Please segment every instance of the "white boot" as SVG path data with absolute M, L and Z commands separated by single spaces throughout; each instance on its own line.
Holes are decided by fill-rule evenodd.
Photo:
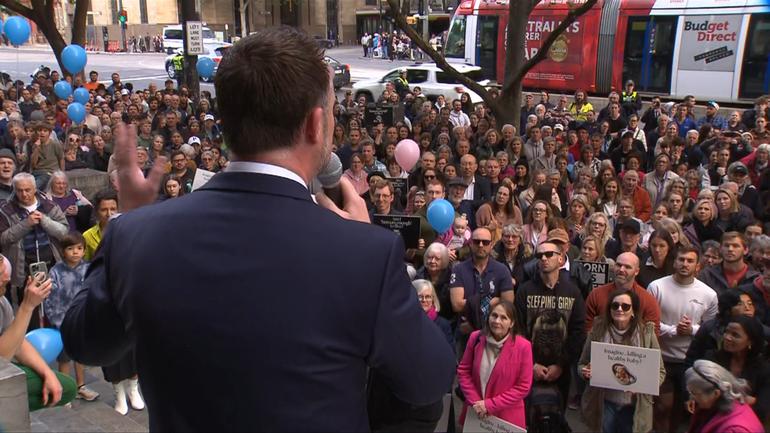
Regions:
M 145 407 L 145 403 L 139 391 L 138 379 L 128 379 L 123 382 L 127 389 L 127 394 L 131 405 L 134 410 L 143 410 Z
M 128 407 L 126 399 L 125 381 L 113 384 L 115 395 L 115 401 L 114 410 L 122 415 L 126 415 L 128 412 Z

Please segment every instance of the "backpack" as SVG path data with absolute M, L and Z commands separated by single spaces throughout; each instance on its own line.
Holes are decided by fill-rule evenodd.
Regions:
M 561 392 L 556 384 L 534 383 L 533 384 L 527 403 L 527 424 L 529 433 L 571 433 L 572 431 L 564 415 Z
M 533 351 L 533 361 L 538 364 L 545 365 L 564 365 L 564 357 L 567 332 L 567 324 L 563 315 L 557 309 L 549 309 L 539 312 L 532 326 L 531 334 L 531 340 Z

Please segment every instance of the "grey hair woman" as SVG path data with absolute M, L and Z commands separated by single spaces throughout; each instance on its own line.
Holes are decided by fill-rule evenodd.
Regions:
M 764 428 L 754 412 L 746 402 L 749 395 L 749 386 L 745 380 L 736 378 L 727 370 L 715 362 L 704 360 L 697 360 L 692 367 L 685 372 L 685 378 L 687 389 L 691 397 L 688 406 L 693 415 L 689 432 L 716 433 L 735 431 L 754 432 L 763 432 Z
M 440 312 L 441 316 L 450 321 L 456 318 L 452 310 L 449 292 L 450 260 L 450 256 L 448 248 L 443 244 L 438 242 L 434 242 L 427 247 L 423 256 L 423 266 L 417 270 L 416 279 L 420 279 L 429 281 L 435 289 L 437 293 L 437 301 L 441 307 L 435 311 Z
M 436 291 L 433 285 L 430 281 L 423 279 L 415 279 L 412 284 L 416 291 L 419 303 L 423 310 L 442 332 L 450 345 L 454 349 L 455 344 L 450 322 L 439 314 L 441 307 Z

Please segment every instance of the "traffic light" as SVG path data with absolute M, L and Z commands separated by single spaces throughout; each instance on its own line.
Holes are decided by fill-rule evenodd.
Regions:
M 120 23 L 120 24 L 125 25 L 127 22 L 127 11 L 125 10 L 121 10 L 119 13 L 118 20 Z

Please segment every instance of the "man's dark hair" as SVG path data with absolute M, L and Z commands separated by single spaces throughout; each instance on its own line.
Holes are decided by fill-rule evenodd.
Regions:
M 98 209 L 100 205 L 103 201 L 112 200 L 118 202 L 118 196 L 116 191 L 112 189 L 105 189 L 96 193 L 93 202 L 94 209 Z
M 223 134 L 229 147 L 239 156 L 249 156 L 292 145 L 297 138 L 308 115 L 314 107 L 325 107 L 330 84 L 329 70 L 322 51 L 315 40 L 303 32 L 291 27 L 284 26 L 264 30 L 240 40 L 226 53 L 219 66 L 215 83 L 218 105 L 223 127 Z
M 98 76 L 98 72 L 94 70 L 92 70 L 89 72 L 89 76 L 93 74 L 97 74 Z
M 677 253 L 676 251 L 677 256 L 680 255 L 684 254 L 695 253 L 696 255 L 696 260 L 700 260 L 701 251 L 699 248 L 693 245 L 687 246 L 689 245 L 680 245 L 677 249 Z

